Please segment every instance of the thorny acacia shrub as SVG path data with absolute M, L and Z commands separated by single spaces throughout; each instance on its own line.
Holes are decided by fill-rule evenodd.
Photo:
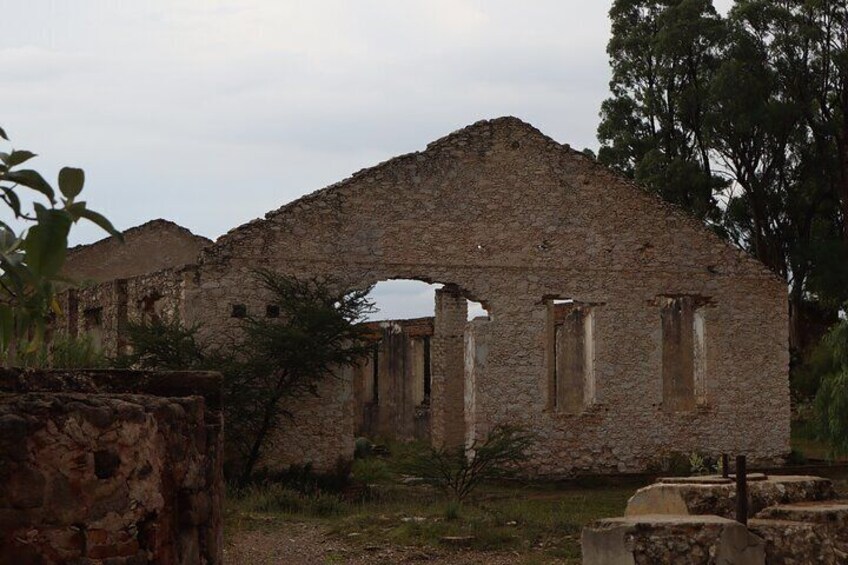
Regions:
M 462 446 L 454 448 L 440 448 L 430 447 L 410 457 L 402 466 L 402 471 L 420 478 L 440 488 L 457 500 L 463 501 L 482 481 L 513 476 L 519 464 L 527 460 L 527 452 L 534 442 L 533 435 L 515 426 L 503 425 L 493 428 L 482 442 L 475 441 L 468 449 Z

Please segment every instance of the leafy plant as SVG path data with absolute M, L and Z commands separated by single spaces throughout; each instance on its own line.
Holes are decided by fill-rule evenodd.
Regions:
M 334 377 L 341 368 L 354 366 L 371 351 L 372 339 L 367 329 L 359 323 L 373 310 L 373 303 L 367 298 L 370 288 L 352 291 L 338 290 L 342 287 L 332 281 L 286 277 L 268 270 L 257 270 L 255 276 L 272 301 L 279 309 L 279 318 L 245 318 L 242 327 L 244 335 L 238 347 L 238 366 L 227 376 L 225 386 L 225 401 L 232 448 L 240 463 L 240 482 L 248 481 L 268 442 L 272 431 L 282 425 L 282 420 L 297 417 L 285 408 L 283 400 L 318 395 L 318 384 L 322 379 Z
M 408 473 L 437 486 L 459 501 L 464 500 L 482 481 L 513 476 L 519 464 L 527 460 L 528 456 L 527 452 L 534 442 L 532 435 L 515 426 L 501 425 L 492 429 L 482 442 L 474 441 L 470 447 L 442 448 L 430 447 L 410 459 L 401 467 Z
M 54 297 L 56 283 L 62 280 L 60 273 L 66 257 L 68 238 L 72 225 L 83 219 L 92 222 L 120 239 L 120 234 L 104 216 L 88 208 L 86 202 L 78 199 L 83 187 L 85 178 L 82 169 L 63 167 L 58 174 L 59 195 L 36 170 L 20 167 L 37 155 L 29 151 L 12 149 L 9 153 L 0 152 L 0 199 L 11 211 L 18 229 L 8 223 L 0 221 L 0 355 L 6 364 L 19 363 L 19 353 L 32 354 L 42 346 L 48 319 L 51 314 L 60 314 L 60 308 Z M 29 195 L 41 200 L 32 203 L 32 211 L 24 208 Z M 8 142 L 6 132 L 0 127 L 0 138 Z
M 213 360 L 208 351 L 197 339 L 198 326 L 186 327 L 178 319 L 164 320 L 157 317 L 147 322 L 130 322 L 126 328 L 126 337 L 131 346 L 131 351 L 117 356 L 113 361 L 116 366 L 143 369 L 181 370 L 221 368 L 218 358 Z
M 817 429 L 819 436 L 830 444 L 831 456 L 848 452 L 848 320 L 844 320 L 834 327 L 824 339 L 824 345 L 829 349 L 833 364 L 833 370 L 821 376 L 821 384 L 815 399 L 815 406 Z

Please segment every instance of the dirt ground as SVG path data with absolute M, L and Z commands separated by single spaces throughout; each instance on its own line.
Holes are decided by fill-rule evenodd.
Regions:
M 538 560 L 514 553 L 486 552 L 458 549 L 452 551 L 444 549 L 351 544 L 329 535 L 325 527 L 314 523 L 287 522 L 271 529 L 240 531 L 225 545 L 224 560 L 227 565 L 258 565 L 281 564 L 289 565 L 338 564 L 395 564 L 414 563 L 464 565 L 479 564 L 502 565 L 520 563 L 568 563 L 568 561 L 553 560 L 540 555 Z

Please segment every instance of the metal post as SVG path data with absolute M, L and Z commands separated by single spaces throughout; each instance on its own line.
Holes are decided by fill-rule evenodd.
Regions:
M 723 453 L 721 456 L 722 470 L 722 478 L 729 478 L 729 458 L 727 453 Z
M 736 472 L 735 476 L 736 482 L 736 520 L 742 524 L 747 526 L 748 514 L 747 479 L 746 466 L 746 457 L 743 455 L 737 455 L 736 460 Z

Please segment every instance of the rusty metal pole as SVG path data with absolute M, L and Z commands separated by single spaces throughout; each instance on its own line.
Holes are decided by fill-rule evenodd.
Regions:
M 721 456 L 722 470 L 722 478 L 729 478 L 729 458 L 727 453 L 723 453 Z
M 743 455 L 737 455 L 736 460 L 736 472 L 735 476 L 736 482 L 736 520 L 742 524 L 747 526 L 748 514 L 747 479 L 746 464 L 746 457 Z

